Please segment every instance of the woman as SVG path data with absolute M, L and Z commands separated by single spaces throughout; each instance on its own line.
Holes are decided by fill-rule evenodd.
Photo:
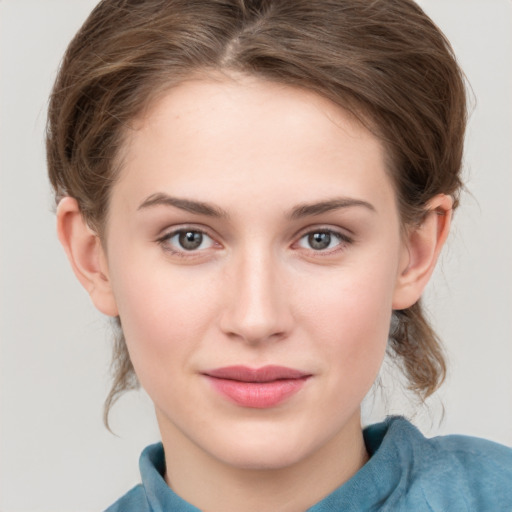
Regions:
M 115 353 L 116 372 L 105 413 L 121 392 L 140 383 L 154 402 L 163 445 L 150 446 L 141 457 L 142 483 L 108 510 L 508 510 L 512 502 L 512 453 L 502 446 L 470 438 L 425 439 L 406 420 L 398 418 L 361 430 L 360 405 L 376 378 L 387 347 L 402 366 L 410 386 L 424 400 L 444 380 L 445 364 L 438 340 L 423 315 L 419 301 L 449 231 L 451 215 L 457 205 L 465 118 L 464 82 L 447 41 L 413 2 L 283 2 L 104 1 L 100 3 L 69 47 L 52 95 L 49 117 L 48 156 L 50 177 L 56 192 L 59 236 L 76 274 L 99 311 L 117 319 L 120 331 Z

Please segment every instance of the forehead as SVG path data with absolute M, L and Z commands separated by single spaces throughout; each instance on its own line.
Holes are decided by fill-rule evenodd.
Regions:
M 328 196 L 337 195 L 362 195 L 392 189 L 386 166 L 386 156 L 382 143 L 352 115 L 316 93 L 243 75 L 238 75 L 186 81 L 166 92 L 135 123 L 125 139 L 123 163 L 120 178 L 114 189 L 121 189 L 139 199 L 157 192 L 169 192 L 186 195 L 205 194 L 214 199 L 219 187 L 230 187 L 254 202 L 262 193 L 269 200 L 271 190 L 277 191 L 277 198 L 296 196 L 298 203 L 311 199 L 303 196 Z

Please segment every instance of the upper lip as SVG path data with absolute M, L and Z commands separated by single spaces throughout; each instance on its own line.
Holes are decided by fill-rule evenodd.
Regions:
M 258 368 L 252 368 L 244 366 L 230 366 L 208 370 L 205 375 L 216 378 L 232 380 L 244 382 L 270 382 L 278 380 L 293 379 L 299 379 L 312 375 L 296 369 L 274 365 L 268 365 Z

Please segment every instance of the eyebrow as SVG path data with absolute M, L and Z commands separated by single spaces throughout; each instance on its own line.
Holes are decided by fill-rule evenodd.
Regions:
M 163 193 L 156 193 L 151 195 L 142 202 L 138 208 L 140 210 L 157 206 L 171 206 L 191 213 L 218 218 L 227 218 L 228 216 L 227 212 L 222 209 L 208 203 L 194 200 L 173 197 Z
M 192 200 L 174 197 L 163 193 L 156 193 L 151 195 L 142 202 L 138 208 L 140 210 L 157 206 L 171 206 L 192 213 L 217 218 L 228 218 L 229 216 L 225 210 L 206 202 Z M 367 209 L 372 212 L 376 212 L 375 208 L 371 203 L 359 199 L 342 197 L 330 199 L 318 202 L 301 204 L 292 209 L 288 217 L 293 220 L 300 219 L 309 216 L 314 216 L 344 208 L 355 207 L 362 207 Z
M 367 209 L 372 212 L 376 213 L 375 207 L 370 203 L 363 200 L 352 198 L 340 197 L 342 198 L 335 198 L 313 203 L 299 205 L 292 210 L 289 216 L 292 219 L 298 219 L 309 216 L 314 216 L 344 208 L 355 207 L 362 207 Z

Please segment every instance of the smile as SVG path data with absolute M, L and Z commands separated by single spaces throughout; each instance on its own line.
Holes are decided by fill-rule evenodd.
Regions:
M 254 369 L 242 366 L 235 366 L 220 368 L 206 372 L 204 375 L 208 378 L 214 389 L 227 398 L 238 405 L 251 408 L 267 408 L 276 406 L 300 391 L 311 375 L 291 368 L 270 365 L 258 369 Z

